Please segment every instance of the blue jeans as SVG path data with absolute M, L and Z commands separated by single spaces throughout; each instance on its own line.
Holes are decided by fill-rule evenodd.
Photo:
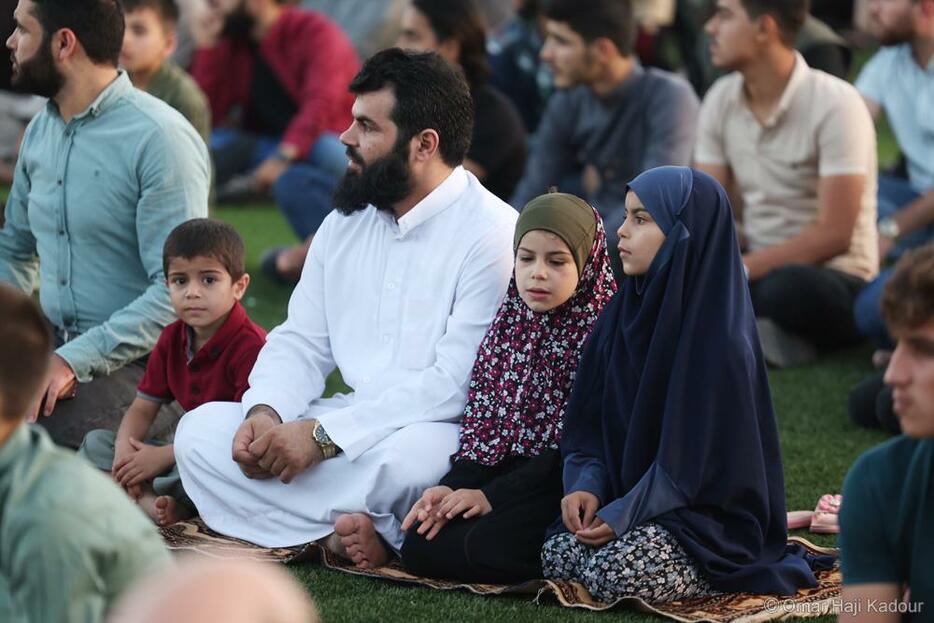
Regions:
M 335 133 L 323 133 L 315 143 L 304 160 L 293 163 L 271 188 L 273 198 L 299 238 L 303 240 L 315 232 L 331 209 L 331 194 L 338 180 L 345 172 L 348 160 L 346 149 Z M 252 171 L 274 153 L 280 143 L 276 137 L 257 136 L 235 130 L 222 128 L 212 131 L 210 139 L 211 151 L 218 165 L 217 179 L 219 183 L 227 182 L 233 175 Z
M 893 271 L 891 268 L 884 270 L 859 293 L 854 305 L 854 317 L 858 329 L 863 335 L 867 336 L 876 348 L 891 349 L 894 345 L 881 316 L 880 302 L 884 288 Z M 918 198 L 920 194 L 911 187 L 907 180 L 882 174 L 879 176 L 878 199 L 878 213 L 879 219 L 891 216 L 904 206 Z M 884 260 L 894 260 L 910 249 L 921 246 L 934 239 L 934 226 L 930 225 L 901 238 L 898 244 Z
M 878 220 L 882 219 L 893 215 L 908 204 L 920 197 L 920 193 L 915 190 L 907 180 L 889 175 L 880 174 L 878 182 Z M 916 231 L 901 237 L 897 246 L 892 250 L 887 258 L 880 258 L 880 260 L 891 259 L 896 259 L 907 250 L 921 246 L 934 238 L 934 225 L 928 225 Z
M 273 185 L 272 193 L 277 205 L 300 240 L 304 241 L 309 236 L 315 233 L 333 207 L 331 197 L 338 180 L 335 176 L 329 175 L 313 166 L 302 163 L 290 166 Z

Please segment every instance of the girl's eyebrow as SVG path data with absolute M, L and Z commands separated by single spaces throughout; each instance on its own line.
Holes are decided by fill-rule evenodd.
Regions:
M 547 252 L 546 254 L 547 256 L 562 255 L 566 255 L 570 257 L 571 253 L 567 251 L 560 250 L 556 251 Z M 534 255 L 536 253 L 531 250 L 521 246 L 516 251 L 523 251 Z

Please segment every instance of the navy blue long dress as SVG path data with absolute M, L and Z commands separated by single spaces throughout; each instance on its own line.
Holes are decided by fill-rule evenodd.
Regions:
M 751 301 L 727 195 L 713 178 L 685 167 L 662 167 L 645 172 L 629 184 L 667 237 L 645 275 L 626 278 L 620 291 L 605 308 L 586 346 L 566 412 L 562 445 L 565 494 L 588 490 L 600 500 L 598 515 L 618 535 L 601 557 L 594 547 L 567 551 L 576 542 L 559 519 L 543 552 L 544 569 L 583 581 L 604 601 L 634 590 L 627 577 L 643 578 L 652 588 L 647 597 L 671 599 L 712 591 L 788 594 L 817 583 L 801 548 L 788 547 L 784 483 L 777 428 Z M 654 555 L 646 533 L 655 537 L 662 559 L 683 556 L 684 569 L 639 558 Z M 580 570 L 568 574 L 568 557 L 577 559 Z M 619 578 L 620 586 L 609 586 L 606 578 Z M 649 578 L 651 571 L 671 578 Z

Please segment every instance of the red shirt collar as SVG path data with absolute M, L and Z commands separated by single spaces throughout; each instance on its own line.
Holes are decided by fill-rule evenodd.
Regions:
M 216 359 L 244 324 L 248 323 L 249 319 L 241 303 L 236 300 L 225 321 L 213 336 L 195 353 L 190 363 L 209 357 L 211 359 Z M 184 334 L 184 344 L 186 351 L 190 348 L 189 339 L 189 333 L 187 325 Z

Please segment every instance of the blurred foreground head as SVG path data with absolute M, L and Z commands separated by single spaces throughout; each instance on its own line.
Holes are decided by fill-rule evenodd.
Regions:
M 307 593 L 289 573 L 280 567 L 271 564 L 248 561 L 186 558 L 177 566 L 162 573 L 147 577 L 124 595 L 111 614 L 110 623 L 316 623 L 320 620 L 315 607 Z

